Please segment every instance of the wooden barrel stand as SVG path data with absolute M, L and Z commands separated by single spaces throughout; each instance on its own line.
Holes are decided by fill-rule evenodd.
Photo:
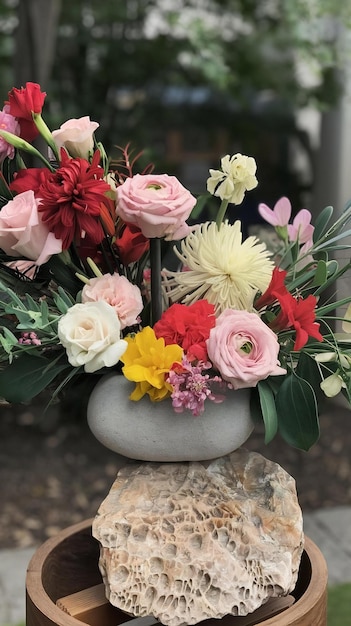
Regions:
M 81 626 L 85 624 L 89 626 L 116 626 L 134 619 L 105 601 L 96 602 L 97 593 L 101 594 L 101 576 L 98 568 L 99 544 L 91 535 L 91 519 L 65 529 L 42 545 L 36 552 L 29 563 L 26 582 L 26 626 Z M 306 536 L 298 581 L 293 594 L 295 601 L 293 605 L 283 610 L 278 614 L 261 620 L 257 611 L 257 618 L 250 622 L 241 617 L 227 616 L 221 620 L 207 620 L 201 624 L 208 626 L 243 626 L 250 623 L 265 626 L 326 626 L 327 567 L 323 556 L 315 544 Z M 74 613 L 68 609 L 74 604 L 75 608 Z

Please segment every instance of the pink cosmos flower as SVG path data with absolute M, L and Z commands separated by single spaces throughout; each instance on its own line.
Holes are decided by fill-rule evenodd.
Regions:
M 41 265 L 47 262 L 52 255 L 62 252 L 62 241 L 54 236 L 54 235 L 42 221 L 38 208 L 40 204 L 40 199 L 36 199 L 32 190 L 28 190 L 17 195 L 3 207 L 0 213 L 0 246 L 8 256 L 19 257 L 23 256 L 30 260 L 34 261 L 37 266 Z
M 314 228 L 311 224 L 312 214 L 306 209 L 301 209 L 296 215 L 293 221 L 292 225 L 288 225 L 288 233 L 290 241 L 297 241 L 301 244 L 311 241 L 313 236 Z
M 20 135 L 20 126 L 16 118 L 8 112 L 9 110 L 8 105 L 5 105 L 2 111 L 0 111 L 0 130 L 3 130 L 9 132 L 18 136 Z M 8 143 L 0 135 L 0 163 L 7 157 L 13 159 L 15 150 L 14 146 L 13 146 Z
M 210 332 L 210 336 L 207 342 L 207 347 L 209 359 L 218 370 L 223 379 L 232 384 L 233 388 L 237 389 L 256 386 L 259 381 L 264 379 L 271 375 L 279 375 L 286 374 L 286 370 L 280 367 L 278 357 L 280 346 L 276 335 L 261 319 L 258 314 L 245 311 L 226 309 L 217 318 L 216 325 Z
M 275 227 L 285 227 L 288 225 L 291 215 L 291 203 L 287 197 L 281 197 L 276 203 L 272 211 L 266 204 L 260 203 L 258 207 L 258 211 L 262 218 L 268 223 Z
M 297 271 L 301 271 L 303 268 L 312 263 L 315 263 L 315 260 L 312 255 L 307 253 L 312 249 L 313 245 L 313 241 L 309 240 L 300 248 L 298 256 L 298 259 L 295 267 Z
M 126 277 L 115 274 L 107 274 L 100 277 L 90 279 L 89 283 L 85 285 L 82 291 L 82 302 L 105 301 L 113 307 L 119 319 L 121 325 L 121 329 L 138 324 L 138 317 L 143 307 L 143 303 L 140 290 L 137 286 L 130 283 Z
M 181 184 L 176 177 L 165 174 L 157 175 L 137 175 L 128 178 L 117 189 L 118 198 L 116 212 L 125 222 L 137 225 L 145 237 L 152 238 L 164 238 L 168 240 L 178 240 L 189 234 L 192 230 L 185 222 L 196 203 L 195 197 L 185 188 Z

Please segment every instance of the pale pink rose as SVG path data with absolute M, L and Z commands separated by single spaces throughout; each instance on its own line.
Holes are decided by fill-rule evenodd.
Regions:
M 126 179 L 124 183 L 117 188 L 118 199 L 116 212 L 125 222 L 135 224 L 139 227 L 145 237 L 150 238 L 159 238 L 163 237 L 167 240 L 177 240 L 183 238 L 192 231 L 185 221 L 189 216 L 195 204 L 196 200 L 187 189 L 183 187 L 176 177 L 165 174 L 157 175 L 136 175 Z
M 100 277 L 90 279 L 88 284 L 85 285 L 82 291 L 82 302 L 105 301 L 113 307 L 118 316 L 121 325 L 121 329 L 138 324 L 138 316 L 142 310 L 143 304 L 141 293 L 138 287 L 129 282 L 126 277 L 115 274 L 107 274 Z
M 211 329 L 209 338 L 206 343 L 209 359 L 218 370 L 224 380 L 231 383 L 234 389 L 250 387 L 255 387 L 259 381 L 264 379 L 271 375 L 281 375 L 286 374 L 286 370 L 280 367 L 278 359 L 279 345 L 276 334 L 262 321 L 258 314 L 245 311 L 226 309 L 221 313 L 217 319 L 215 327 Z
M 60 129 L 54 130 L 52 133 L 54 140 L 59 151 L 61 147 L 65 148 L 71 157 L 78 157 L 88 159 L 90 153 L 92 153 L 94 149 L 94 144 L 93 135 L 95 131 L 100 125 L 96 122 L 91 121 L 89 115 L 78 119 L 70 119 L 60 126 Z
M 0 247 L 7 255 L 15 257 L 24 257 L 35 262 L 38 266 L 47 262 L 52 255 L 62 252 L 62 241 L 56 238 L 42 221 L 37 209 L 40 203 L 40 199 L 36 199 L 32 190 L 21 193 L 17 195 L 2 208 L 0 212 Z
M 6 104 L 2 111 L 0 111 L 0 129 L 11 133 L 18 136 L 20 135 L 20 126 L 16 118 L 7 111 L 9 108 Z M 5 139 L 0 136 L 0 163 L 7 157 L 13 159 L 15 150 L 14 146 L 5 141 Z

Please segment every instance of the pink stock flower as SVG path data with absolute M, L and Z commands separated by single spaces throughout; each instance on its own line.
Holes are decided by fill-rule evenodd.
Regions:
M 287 226 L 289 222 L 291 215 L 291 203 L 287 197 L 281 197 L 276 203 L 272 211 L 266 204 L 260 203 L 258 207 L 258 211 L 262 218 L 268 223 L 275 227 L 279 227 L 283 228 Z
M 168 240 L 178 240 L 189 234 L 191 230 L 186 221 L 196 203 L 195 197 L 185 188 L 181 184 L 176 177 L 165 174 L 157 175 L 137 175 L 128 178 L 117 189 L 118 200 L 116 212 L 125 222 L 137 225 L 145 237 L 152 238 L 164 238 Z
M 32 190 L 29 190 L 17 195 L 3 207 L 0 213 L 0 246 L 7 255 L 15 257 L 24 257 L 35 262 L 38 266 L 47 262 L 52 255 L 62 252 L 62 241 L 54 236 L 42 221 L 38 208 L 40 205 L 40 199 L 36 199 Z
M 291 225 L 288 225 L 288 230 L 289 240 L 293 242 L 298 241 L 301 245 L 312 240 L 314 230 L 314 226 L 311 225 L 311 220 L 312 216 L 310 212 L 306 209 L 301 209 L 296 215 Z
M 40 340 L 35 332 L 23 332 L 22 331 L 21 336 L 18 340 L 18 343 L 24 345 L 41 345 L 41 340 Z
M 218 370 L 223 379 L 232 384 L 233 388 L 237 389 L 256 386 L 259 381 L 264 379 L 271 375 L 279 375 L 286 374 L 286 370 L 280 367 L 278 358 L 280 346 L 276 335 L 261 319 L 258 314 L 226 308 L 217 319 L 216 325 L 210 332 L 210 336 L 207 342 L 207 347 L 209 359 Z
M 6 131 L 18 136 L 20 135 L 20 126 L 17 120 L 14 116 L 9 113 L 9 108 L 6 104 L 1 112 L 0 110 L 0 130 Z M 0 136 L 0 164 L 7 157 L 13 159 L 15 150 L 14 146 L 8 143 L 4 138 Z
M 121 325 L 121 329 L 138 324 L 138 317 L 143 307 L 143 303 L 140 290 L 137 286 L 129 282 L 127 278 L 118 274 L 107 274 L 100 277 L 90 279 L 88 284 L 85 285 L 82 291 L 82 303 L 88 302 L 105 301 L 113 307 L 119 319 Z
M 173 390 L 171 395 L 172 405 L 176 413 L 181 413 L 186 409 L 191 411 L 194 416 L 200 416 L 204 411 L 204 401 L 208 399 L 218 403 L 223 401 L 226 396 L 214 394 L 212 388 L 214 384 L 224 385 L 222 379 L 218 376 L 211 377 L 203 372 L 211 368 L 211 364 L 200 361 L 195 365 L 189 362 L 186 357 L 183 357 L 182 364 L 176 363 L 170 371 L 167 380 L 173 386 Z
M 80 157 L 86 159 L 93 153 L 94 147 L 93 133 L 100 125 L 96 122 L 91 121 L 89 116 L 85 116 L 77 119 L 71 119 L 62 124 L 59 129 L 53 131 L 52 134 L 59 152 L 62 146 L 66 149 L 71 157 Z

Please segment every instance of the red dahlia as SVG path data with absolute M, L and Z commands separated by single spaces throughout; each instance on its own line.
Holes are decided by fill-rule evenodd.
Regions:
M 57 239 L 62 239 L 64 250 L 68 248 L 73 240 L 77 242 L 87 237 L 92 244 L 100 244 L 104 237 L 104 232 L 101 222 L 101 208 L 109 201 L 104 194 L 110 190 L 110 186 L 103 179 L 103 169 L 99 167 L 100 153 L 96 150 L 91 163 L 82 158 L 70 158 L 62 148 L 61 153 L 61 166 L 55 172 L 50 174 L 42 183 L 38 192 L 41 202 L 39 209 L 42 215 L 42 220 L 55 235 Z

